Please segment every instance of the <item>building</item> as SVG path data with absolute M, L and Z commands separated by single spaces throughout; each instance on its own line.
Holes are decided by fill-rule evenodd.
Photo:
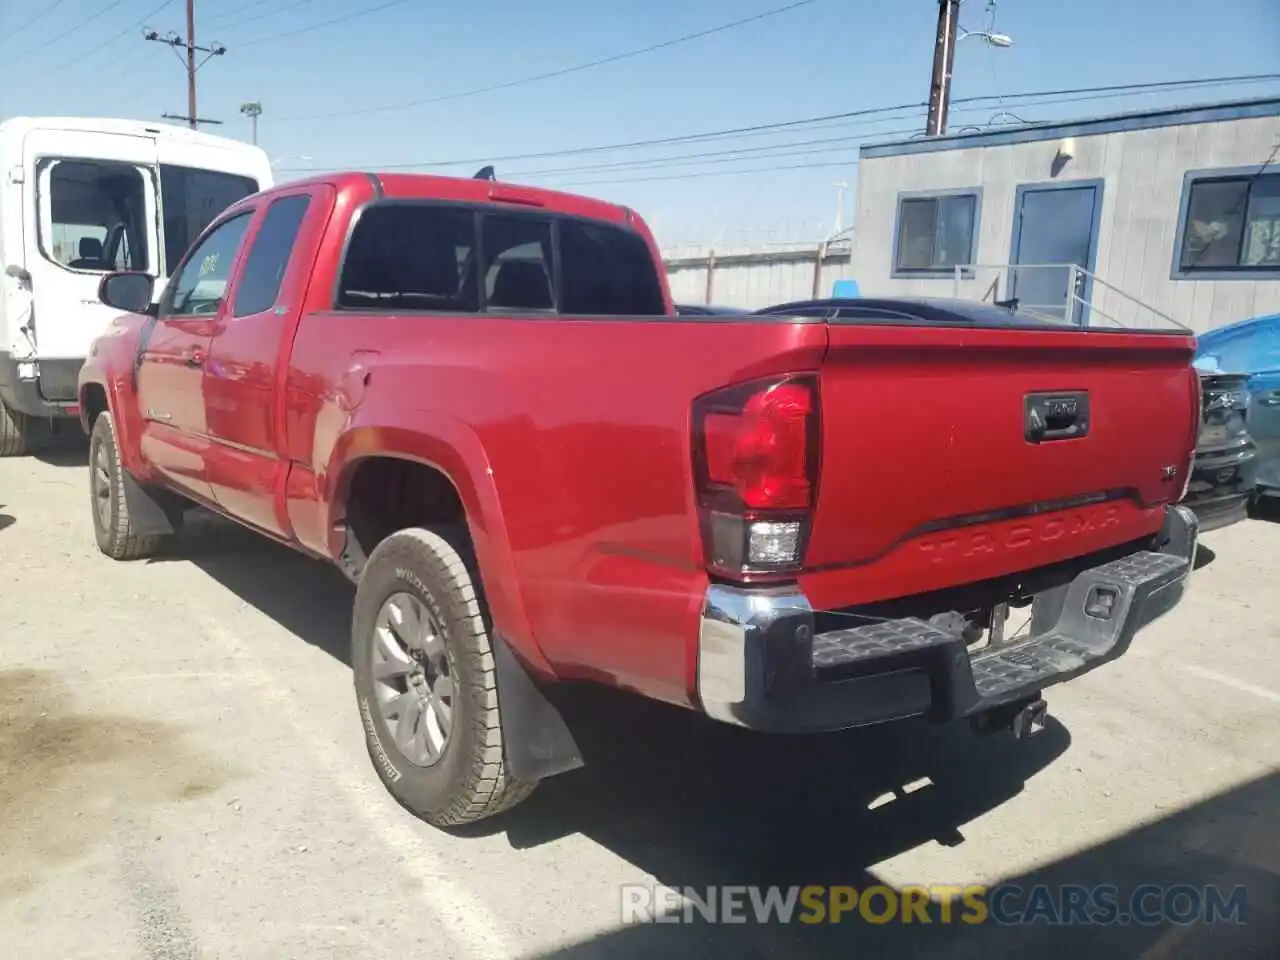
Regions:
M 1199 332 L 1255 316 L 1280 312 L 1280 97 L 1190 107 L 1153 110 L 1068 122 L 1035 123 L 867 145 L 861 148 L 851 271 L 864 295 L 1017 297 L 1020 303 L 1076 322 L 1157 325 L 1166 317 Z
M 775 304 L 829 295 L 835 283 L 850 276 L 851 255 L 848 237 L 842 234 L 822 240 L 731 246 L 664 249 L 663 255 L 673 299 L 678 303 L 722 305 L 754 310 Z

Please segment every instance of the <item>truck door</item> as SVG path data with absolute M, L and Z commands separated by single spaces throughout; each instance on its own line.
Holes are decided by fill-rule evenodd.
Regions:
M 214 332 L 203 374 L 203 391 L 209 440 L 208 477 L 213 497 L 229 514 L 278 536 L 291 535 L 282 494 L 289 463 L 281 433 L 286 398 L 280 385 L 280 372 L 287 362 L 312 266 L 332 202 L 332 187 L 314 186 L 276 194 L 259 214 L 248 241 L 230 304 Z
M 23 197 L 24 241 L 21 259 L 31 278 L 40 393 L 49 401 L 75 401 L 77 376 L 91 343 L 117 313 L 97 300 L 97 285 L 104 274 L 121 268 L 160 275 L 155 169 L 156 145 L 153 137 L 65 130 L 34 130 L 23 139 Z
M 144 427 L 141 443 L 144 456 L 177 487 L 202 500 L 212 500 L 207 478 L 208 434 L 202 379 L 211 341 L 227 311 L 234 269 L 255 211 L 249 207 L 221 221 L 208 231 L 180 262 L 160 302 L 158 316 L 143 339 L 138 364 L 137 396 Z

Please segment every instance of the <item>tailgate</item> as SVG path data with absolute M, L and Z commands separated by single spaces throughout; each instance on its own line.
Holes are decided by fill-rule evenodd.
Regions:
M 1072 329 L 975 328 L 833 324 L 821 374 L 822 464 L 806 569 L 827 572 L 859 567 L 858 587 L 845 603 L 882 599 L 1008 574 L 1081 555 L 1154 533 L 1160 527 L 1163 505 L 1180 499 L 1195 441 L 1197 386 L 1190 364 L 1195 344 L 1189 335 Z

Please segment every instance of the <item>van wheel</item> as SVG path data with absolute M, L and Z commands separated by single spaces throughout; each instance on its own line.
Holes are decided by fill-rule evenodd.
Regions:
M 505 770 L 503 730 L 494 659 L 477 590 L 464 559 L 440 535 L 416 527 L 393 534 L 376 547 L 362 573 L 355 601 L 352 647 L 354 685 L 369 752 L 381 780 L 396 799 L 427 822 L 440 827 L 461 825 L 487 818 L 515 806 L 529 796 L 538 781 L 516 780 Z
M 13 457 L 25 455 L 32 449 L 38 424 L 38 421 L 18 411 L 12 410 L 0 400 L 0 457 Z
M 110 411 L 104 411 L 97 416 L 90 438 L 89 470 L 92 517 L 96 542 L 102 553 L 116 560 L 138 559 L 152 555 L 164 538 L 158 535 L 141 535 L 134 532 L 122 481 L 123 469 L 120 460 Z

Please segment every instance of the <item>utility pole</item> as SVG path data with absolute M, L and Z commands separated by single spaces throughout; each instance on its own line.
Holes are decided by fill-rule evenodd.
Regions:
M 241 104 L 238 110 L 250 118 L 252 127 L 252 142 L 255 146 L 258 141 L 258 118 L 263 113 L 263 108 L 260 101 L 254 101 Z
M 197 45 L 195 31 L 195 0 L 186 0 L 186 34 L 185 38 L 172 31 L 162 38 L 155 30 L 144 30 L 144 40 L 158 42 L 170 46 L 184 64 L 187 75 L 188 99 L 187 114 L 182 116 L 165 113 L 162 117 L 169 119 L 186 120 L 192 129 L 197 129 L 199 124 L 218 124 L 222 121 L 199 118 L 197 111 L 197 94 L 196 75 L 201 66 L 214 56 L 220 56 L 226 53 L 226 47 L 216 41 L 208 47 Z M 208 54 L 197 64 L 196 53 Z M 178 52 L 179 48 L 185 49 L 185 58 Z
M 960 0 L 939 0 L 939 7 L 926 130 L 926 136 L 938 136 L 945 133 L 950 99 L 955 47 L 957 40 Z

